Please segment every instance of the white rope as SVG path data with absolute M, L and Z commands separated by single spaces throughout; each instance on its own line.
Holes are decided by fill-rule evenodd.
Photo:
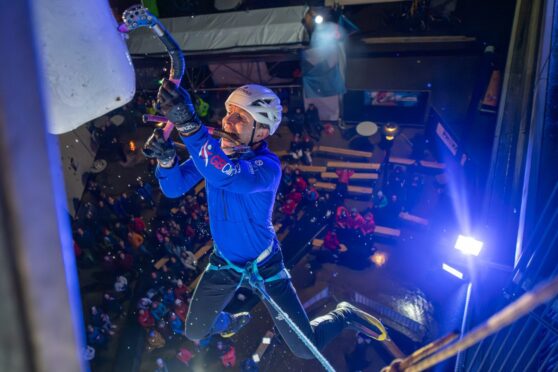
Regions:
M 312 353 L 315 357 L 322 365 L 326 371 L 331 372 L 335 372 L 335 370 L 327 360 L 320 352 L 312 342 L 300 329 L 294 322 L 269 295 L 266 291 L 265 288 L 261 282 L 254 283 L 250 281 L 251 285 L 260 292 L 264 300 L 268 302 L 279 314 L 282 318 L 304 343 Z

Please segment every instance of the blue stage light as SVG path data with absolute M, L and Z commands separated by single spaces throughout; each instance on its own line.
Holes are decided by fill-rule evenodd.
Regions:
M 468 236 L 459 235 L 455 244 L 455 248 L 460 251 L 464 254 L 478 256 L 484 244 L 483 242 L 475 239 L 475 238 Z
M 464 278 L 464 274 L 458 270 L 449 265 L 445 263 L 443 263 L 442 266 L 443 270 L 444 270 L 447 272 L 460 279 L 462 279 Z

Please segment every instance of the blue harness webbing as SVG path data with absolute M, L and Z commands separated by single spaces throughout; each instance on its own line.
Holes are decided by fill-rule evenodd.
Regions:
M 242 275 L 237 288 L 238 289 L 246 278 L 250 286 L 260 292 L 263 299 L 272 306 L 279 315 L 279 319 L 284 320 L 303 342 L 322 365 L 327 372 L 335 372 L 332 366 L 316 347 L 313 343 L 300 329 L 289 316 L 269 295 L 266 290 L 264 283 L 268 283 L 274 281 L 284 279 L 291 279 L 290 273 L 284 268 L 276 274 L 266 279 L 259 274 L 258 267 L 258 259 L 253 260 L 244 267 L 236 265 L 219 253 L 216 244 L 213 251 L 226 262 L 226 265 L 217 266 L 210 263 L 206 268 L 206 271 L 219 270 L 226 270 L 231 269 Z
M 214 246 L 214 250 L 217 255 L 226 262 L 226 265 L 219 266 L 209 263 L 205 271 L 220 270 L 226 270 L 231 269 L 242 275 L 237 288 L 241 286 L 244 280 L 247 279 L 249 284 L 254 287 L 253 283 L 259 282 L 263 282 L 265 283 L 283 279 L 290 279 L 291 277 L 288 271 L 284 268 L 274 275 L 266 279 L 261 276 L 258 269 L 258 260 L 256 259 L 248 263 L 245 267 L 241 267 L 233 263 L 224 256 L 220 254 L 216 246 Z

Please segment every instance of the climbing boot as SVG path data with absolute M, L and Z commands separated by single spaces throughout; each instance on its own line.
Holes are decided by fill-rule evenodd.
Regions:
M 223 337 L 226 338 L 232 337 L 234 335 L 250 321 L 251 317 L 250 312 L 240 312 L 242 313 L 230 314 L 230 323 L 227 329 L 219 334 Z
M 387 339 L 387 332 L 381 321 L 366 312 L 347 302 L 341 302 L 336 307 L 336 311 L 342 312 L 344 314 L 346 321 L 350 327 L 364 334 L 369 337 L 379 341 L 383 341 Z

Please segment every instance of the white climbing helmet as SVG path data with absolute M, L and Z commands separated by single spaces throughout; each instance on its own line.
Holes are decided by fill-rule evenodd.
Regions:
M 252 115 L 256 122 L 269 126 L 270 130 L 270 135 L 274 134 L 278 127 L 281 121 L 282 106 L 281 106 L 279 97 L 270 89 L 261 85 L 249 84 L 240 87 L 233 91 L 227 99 L 225 103 L 225 108 L 232 104 L 244 109 Z

